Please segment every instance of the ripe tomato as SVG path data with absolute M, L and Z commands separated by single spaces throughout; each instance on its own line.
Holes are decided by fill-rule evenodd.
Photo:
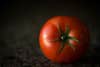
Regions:
M 39 40 L 40 44 L 40 47 L 43 53 L 46 57 L 52 61 L 59 63 L 70 63 L 77 60 L 78 59 L 85 53 L 88 48 L 89 44 L 89 32 L 86 26 L 86 25 L 83 24 L 79 19 L 75 17 L 61 16 L 56 16 L 52 18 L 47 21 L 43 26 L 40 32 Z

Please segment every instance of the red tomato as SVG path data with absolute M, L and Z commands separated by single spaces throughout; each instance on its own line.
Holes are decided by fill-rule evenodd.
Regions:
M 61 16 L 56 16 L 52 18 L 47 21 L 43 26 L 40 32 L 39 40 L 40 44 L 40 47 L 44 55 L 49 59 L 54 62 L 61 63 L 70 63 L 77 60 L 78 59 L 83 55 L 84 55 L 84 54 L 88 48 L 89 44 L 89 32 L 86 26 L 86 25 L 83 24 L 79 19 L 75 17 Z

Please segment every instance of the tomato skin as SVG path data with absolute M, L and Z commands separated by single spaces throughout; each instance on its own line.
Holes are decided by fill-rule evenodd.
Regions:
M 43 53 L 46 57 L 52 61 L 59 63 L 70 63 L 77 60 L 85 53 L 89 46 L 89 32 L 87 28 L 79 19 L 75 17 L 63 16 L 57 16 L 50 18 L 43 26 L 40 32 L 39 40 L 40 44 L 40 47 Z M 66 43 L 65 43 L 66 45 L 62 51 L 59 55 L 57 53 L 61 45 L 61 42 L 59 41 L 52 42 L 52 40 L 56 39 L 56 38 L 60 37 L 60 36 L 57 26 L 59 23 L 60 25 L 60 26 L 63 32 L 65 32 L 65 30 L 66 24 L 69 28 L 70 26 L 70 31 L 69 36 L 72 36 L 78 39 L 79 41 L 79 43 L 74 42 L 76 41 L 68 40 L 75 46 L 75 50 L 74 50 Z M 49 41 L 50 39 L 51 41 Z

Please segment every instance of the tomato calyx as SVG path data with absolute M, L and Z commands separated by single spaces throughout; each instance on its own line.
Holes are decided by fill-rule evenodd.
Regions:
M 61 53 L 61 52 L 65 46 L 67 42 L 67 46 L 68 44 L 75 52 L 75 46 L 68 41 L 71 40 L 78 42 L 80 41 L 74 37 L 69 36 L 70 30 L 70 29 L 66 24 L 66 27 L 65 32 L 63 32 L 60 26 L 60 24 L 58 28 L 58 29 L 60 33 L 60 36 L 61 46 L 59 50 L 59 53 Z
M 63 31 L 60 35 L 60 40 L 63 42 L 65 42 L 69 40 L 73 40 L 77 42 L 79 42 L 79 40 L 74 37 L 70 36 L 69 37 L 70 30 L 68 26 L 66 26 L 66 30 L 64 34 Z
M 59 50 L 58 54 L 61 53 L 65 46 L 68 45 L 73 49 L 74 52 L 75 50 L 75 46 L 71 43 L 68 41 L 71 40 L 78 42 L 80 41 L 76 38 L 71 36 L 69 36 L 70 31 L 71 31 L 69 27 L 66 25 L 66 27 L 65 32 L 63 32 L 59 24 L 57 28 L 58 28 L 58 31 L 60 35 L 59 37 L 52 40 L 48 40 L 51 42 L 55 42 L 60 41 L 61 45 L 60 49 Z

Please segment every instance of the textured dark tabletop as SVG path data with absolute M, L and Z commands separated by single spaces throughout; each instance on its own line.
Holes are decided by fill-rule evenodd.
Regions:
M 0 65 L 2 65 L 0 67 L 100 67 L 100 58 L 98 57 L 100 57 L 97 51 L 99 51 L 97 50 L 96 52 L 96 50 L 91 53 L 86 52 L 88 53 L 87 54 L 81 58 L 79 58 L 81 59 L 71 64 L 62 64 L 54 63 L 52 62 L 42 55 L 41 56 L 37 53 L 36 52 L 34 56 L 34 52 L 33 54 L 31 49 L 30 51 L 30 48 L 25 48 L 27 47 L 24 48 L 20 47 L 22 48 L 17 48 L 16 51 L 16 55 L 14 56 L 6 56 L 1 58 L 3 59 L 0 59 L 1 63 Z M 100 48 L 99 50 L 100 51 Z

